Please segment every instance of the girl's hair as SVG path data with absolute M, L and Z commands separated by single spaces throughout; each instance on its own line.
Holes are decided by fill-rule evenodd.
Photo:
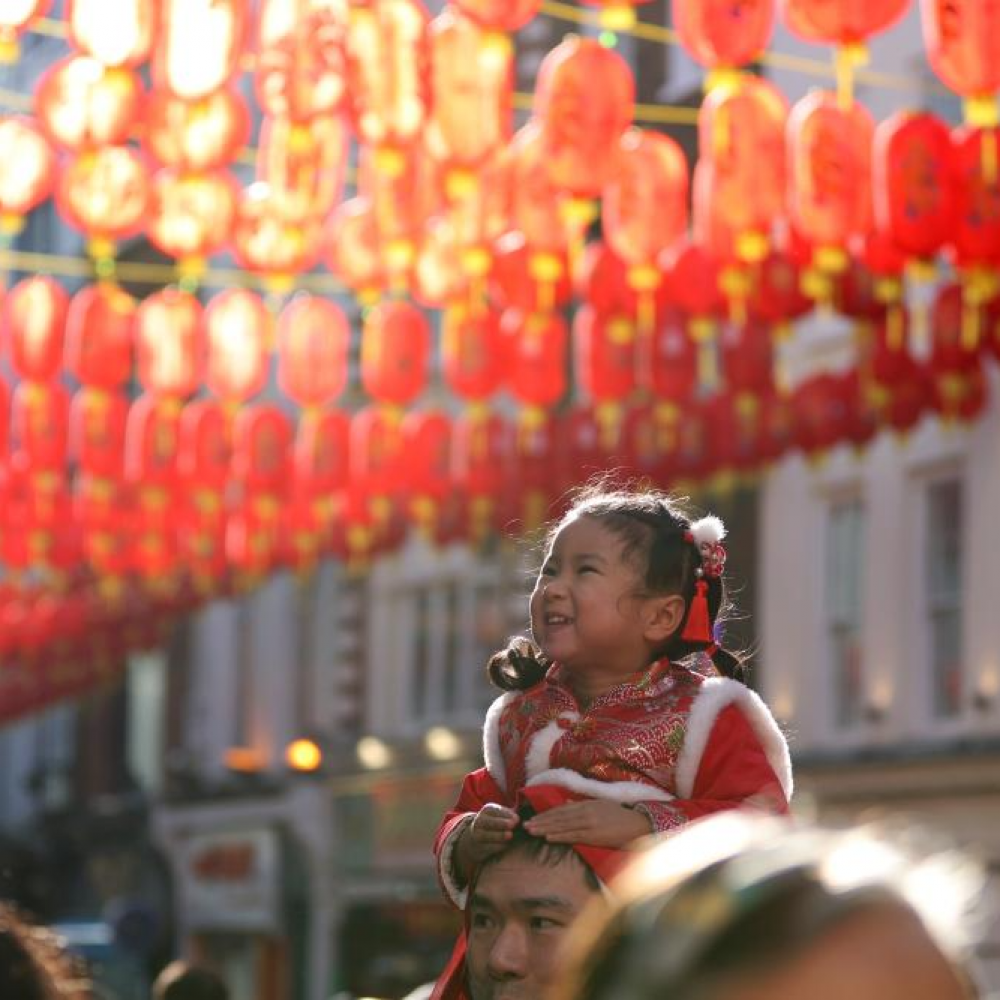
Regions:
M 94 996 L 82 962 L 67 951 L 58 937 L 49 929 L 32 923 L 9 903 L 0 902 L 0 997 L 21 1000 L 89 1000 Z
M 692 642 L 682 638 L 694 595 L 702 556 L 689 534 L 692 519 L 679 500 L 659 491 L 622 489 L 608 490 L 600 482 L 584 488 L 565 515 L 549 529 L 545 539 L 546 545 L 568 523 L 583 516 L 595 519 L 624 542 L 622 557 L 634 563 L 641 576 L 643 590 L 650 595 L 679 594 L 686 602 L 684 619 L 662 648 L 654 651 L 653 660 L 665 657 L 677 661 L 697 652 L 707 651 L 719 672 L 728 677 L 745 681 L 745 670 L 741 657 L 724 649 L 717 642 Z M 523 690 L 541 681 L 549 665 L 546 657 L 528 638 L 518 636 L 511 639 L 507 647 L 492 656 L 487 667 L 491 682 L 502 690 Z M 723 577 L 705 573 L 709 620 L 716 635 L 728 605 Z

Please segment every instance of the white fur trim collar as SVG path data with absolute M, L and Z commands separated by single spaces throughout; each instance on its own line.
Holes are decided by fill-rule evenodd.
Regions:
M 566 731 L 559 723 L 557 719 L 553 719 L 533 736 L 525 760 L 525 769 L 527 784 L 535 776 L 550 769 L 551 765 L 551 753 L 553 748 Z M 576 712 L 568 711 L 562 713 L 558 718 L 574 724 L 581 716 Z
M 499 724 L 501 715 L 505 707 L 519 692 L 511 691 L 505 693 L 494 700 L 487 712 L 484 722 L 483 735 L 483 745 L 484 761 L 488 772 L 500 788 L 506 792 L 506 771 L 499 740 Z
M 526 782 L 527 786 L 553 785 L 594 798 L 630 804 L 645 801 L 670 801 L 675 797 L 658 786 L 636 781 L 622 781 L 610 782 L 589 778 L 567 768 L 554 768 L 539 773 Z
M 768 761 L 780 783 L 786 798 L 790 799 L 793 791 L 793 777 L 787 742 L 765 703 L 754 691 L 737 681 L 727 678 L 709 678 L 704 681 L 690 711 L 684 744 L 679 755 L 676 770 L 676 781 L 678 797 L 686 799 L 692 796 L 698 769 L 713 726 L 720 712 L 730 705 L 736 705 L 743 712 L 761 743 Z

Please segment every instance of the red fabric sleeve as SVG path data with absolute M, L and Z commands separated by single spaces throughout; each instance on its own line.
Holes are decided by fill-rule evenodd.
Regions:
M 641 803 L 640 809 L 649 817 L 657 832 L 669 830 L 699 817 L 732 808 L 748 807 L 785 815 L 790 810 L 782 787 L 766 756 L 764 749 L 747 718 L 737 706 L 731 704 L 720 712 L 714 724 L 699 765 L 691 799 L 676 799 L 669 802 L 650 801 Z
M 434 854 L 438 857 L 442 845 L 456 825 L 468 814 L 477 812 L 488 803 L 493 802 L 505 805 L 510 805 L 508 798 L 484 767 L 466 775 L 458 798 L 452 809 L 446 813 L 438 829 L 434 842 Z

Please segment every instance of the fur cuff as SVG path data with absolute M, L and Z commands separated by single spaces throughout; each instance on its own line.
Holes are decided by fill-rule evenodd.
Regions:
M 484 760 L 487 771 L 501 789 L 506 791 L 506 775 L 503 757 L 500 749 L 499 734 L 499 724 L 501 715 L 505 707 L 520 692 L 507 692 L 493 701 L 487 712 L 484 723 L 483 732 L 483 746 Z
M 454 855 L 459 839 L 462 834 L 472 822 L 476 814 L 471 812 L 459 820 L 448 834 L 440 850 L 438 857 L 438 874 L 440 883 L 447 896 L 455 906 L 462 910 L 466 907 L 469 886 L 461 884 L 454 862 Z

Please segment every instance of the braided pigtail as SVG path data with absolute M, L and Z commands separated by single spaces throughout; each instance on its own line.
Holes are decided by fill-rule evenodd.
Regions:
M 515 636 L 510 639 L 506 648 L 493 654 L 488 662 L 487 673 L 492 684 L 504 691 L 526 690 L 538 683 L 544 678 L 549 666 L 548 660 L 532 641 L 522 636 Z

